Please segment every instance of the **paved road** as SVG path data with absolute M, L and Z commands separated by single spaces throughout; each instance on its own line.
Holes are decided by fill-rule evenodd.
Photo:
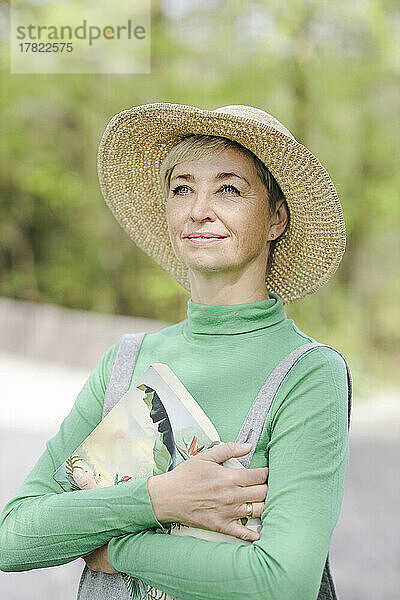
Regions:
M 339 600 L 398 600 L 400 585 L 400 538 L 399 534 L 400 474 L 400 397 L 387 394 L 377 397 L 367 404 L 359 402 L 353 405 L 350 454 L 342 510 L 332 538 L 330 557 Z M 87 376 L 87 370 L 60 367 L 45 363 L 35 363 L 25 358 L 2 354 L 0 358 L 1 405 L 0 410 L 0 507 L 13 495 L 44 449 L 45 441 L 57 431 L 59 423 L 69 410 L 74 398 Z M 19 573 L 0 573 L 0 599 L 5 600 L 20 600 L 24 598 L 31 600 L 75 600 L 78 582 L 84 563 L 81 558 L 67 565 Z M 54 380 L 61 391 L 54 402 Z M 36 373 L 36 378 L 20 376 L 27 373 Z M 40 408 L 38 413 L 32 410 L 32 404 Z M 35 414 L 40 414 L 40 421 L 35 420 Z

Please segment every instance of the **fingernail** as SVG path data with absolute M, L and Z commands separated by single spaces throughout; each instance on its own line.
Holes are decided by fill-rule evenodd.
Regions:
M 242 443 L 242 447 L 247 449 L 248 448 L 252 447 L 252 444 L 250 443 Z

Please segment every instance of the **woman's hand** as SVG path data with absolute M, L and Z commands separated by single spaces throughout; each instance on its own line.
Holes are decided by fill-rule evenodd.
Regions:
M 110 574 L 118 573 L 110 564 L 108 558 L 108 543 L 96 549 L 89 554 L 82 557 L 85 561 L 87 565 L 91 570 L 98 571 Z
M 246 516 L 248 502 L 253 503 L 253 517 L 261 517 L 264 509 L 264 502 L 267 492 L 268 467 L 251 469 L 239 468 L 227 468 L 220 465 L 231 457 L 238 457 L 247 454 L 251 448 L 235 442 L 227 442 L 202 451 L 188 460 L 181 463 L 170 472 L 148 478 L 148 489 L 155 516 L 161 522 L 178 522 L 195 527 L 199 527 L 231 535 L 247 541 L 254 541 L 260 538 L 259 534 L 240 524 L 238 520 Z

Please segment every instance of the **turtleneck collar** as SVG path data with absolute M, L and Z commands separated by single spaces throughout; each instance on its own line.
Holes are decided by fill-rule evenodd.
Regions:
M 214 305 L 202 304 L 195 302 L 190 298 L 187 303 L 187 318 L 185 322 L 185 329 L 188 334 L 237 334 L 249 332 L 268 327 L 286 319 L 286 314 L 281 297 L 274 293 L 269 292 L 270 298 L 260 301 L 229 305 Z

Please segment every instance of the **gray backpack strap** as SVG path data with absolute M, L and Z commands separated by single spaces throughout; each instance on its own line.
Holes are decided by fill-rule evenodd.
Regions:
M 115 352 L 114 358 L 107 385 L 103 406 L 102 420 L 128 390 L 137 356 L 146 332 L 132 334 L 124 334 L 121 338 Z
M 246 456 L 237 458 L 247 469 L 250 464 L 259 439 L 268 413 L 274 398 L 282 382 L 288 373 L 300 357 L 307 352 L 318 346 L 324 347 L 328 347 L 336 351 L 343 359 L 346 365 L 348 382 L 348 428 L 350 428 L 350 420 L 352 396 L 352 381 L 349 367 L 346 360 L 340 352 L 331 346 L 317 342 L 312 342 L 303 345 L 295 349 L 280 362 L 274 369 L 261 388 L 250 409 L 236 439 L 237 442 L 248 442 L 252 444 L 252 449 Z
M 250 442 L 252 445 L 252 449 L 246 456 L 237 458 L 243 465 L 248 468 L 261 434 L 266 417 L 280 385 L 290 370 L 301 356 L 312 349 L 318 346 L 328 347 L 336 351 L 343 359 L 345 363 L 347 372 L 348 394 L 348 429 L 350 429 L 350 422 L 352 402 L 352 379 L 348 363 L 341 353 L 334 347 L 316 342 L 311 342 L 297 348 L 282 360 L 274 369 L 260 390 L 250 409 L 238 435 L 236 441 L 239 442 Z M 319 591 L 317 600 L 337 600 L 334 582 L 330 571 L 329 556 L 328 552 L 324 567 Z
M 116 349 L 104 397 L 102 417 L 103 419 L 128 390 L 138 354 L 146 332 L 131 334 L 123 334 Z M 131 596 L 121 574 L 109 574 L 89 569 L 85 563 L 78 587 L 77 600 L 131 600 Z

